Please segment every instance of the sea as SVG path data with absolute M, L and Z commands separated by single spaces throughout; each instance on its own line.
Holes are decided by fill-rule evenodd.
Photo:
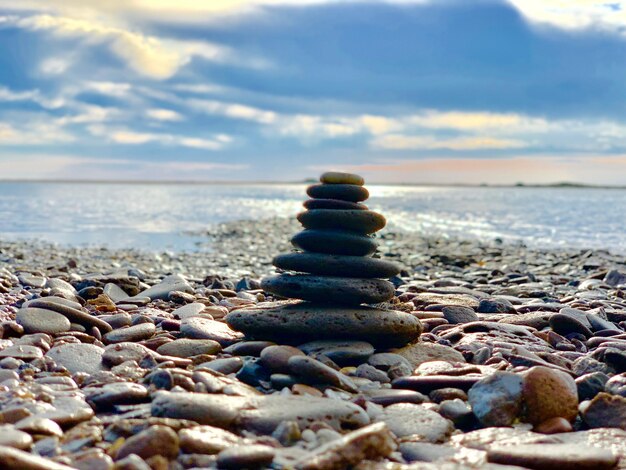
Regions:
M 0 186 L 0 240 L 33 239 L 51 242 L 64 246 L 105 246 L 111 248 L 131 248 L 155 251 L 190 251 L 207 249 L 200 235 L 214 224 L 251 218 L 261 224 L 274 217 L 293 217 L 301 208 L 305 197 L 305 184 L 163 184 L 2 182 Z M 606 249 L 614 253 L 626 253 L 626 190 L 570 187 L 454 187 L 369 185 L 371 197 L 366 203 L 370 208 L 385 214 L 390 228 L 428 235 L 503 241 L 542 248 Z

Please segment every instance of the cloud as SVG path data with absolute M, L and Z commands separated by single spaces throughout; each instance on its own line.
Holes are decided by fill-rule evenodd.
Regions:
M 71 142 L 75 140 L 74 136 L 63 130 L 55 122 L 37 121 L 27 121 L 19 125 L 0 121 L 0 146 L 36 146 L 50 144 L 55 144 Z
M 197 111 L 209 114 L 219 115 L 235 119 L 245 120 L 257 122 L 263 124 L 269 124 L 275 122 L 277 115 L 275 112 L 261 109 L 246 105 L 237 103 L 232 103 L 210 100 L 191 99 L 186 102 L 188 106 Z
M 182 115 L 175 111 L 167 109 L 160 109 L 155 108 L 146 110 L 146 115 L 151 119 L 159 121 L 181 121 L 184 119 Z
M 5 22 L 27 30 L 38 31 L 48 31 L 59 37 L 84 38 L 87 43 L 105 43 L 112 52 L 136 72 L 146 77 L 159 80 L 170 78 L 177 73 L 179 69 L 196 57 L 215 62 L 236 62 L 233 52 L 229 48 L 204 41 L 188 41 L 158 37 L 124 29 L 120 27 L 108 25 L 89 19 L 42 14 L 22 17 L 5 17 Z M 249 61 L 249 66 L 259 66 L 260 62 Z
M 473 137 L 443 138 L 438 138 L 434 136 L 415 136 L 395 134 L 391 134 L 374 139 L 371 144 L 374 148 L 380 149 L 397 150 L 416 150 L 425 149 L 429 150 L 436 149 L 463 150 L 496 149 L 507 149 L 518 148 L 526 146 L 524 142 L 517 140 L 509 140 L 490 137 Z
M 152 143 L 157 143 L 163 145 L 176 146 L 213 151 L 221 150 L 233 141 L 232 137 L 224 134 L 217 134 L 211 139 L 186 136 L 163 133 L 139 132 L 122 128 L 110 128 L 100 125 L 93 125 L 88 127 L 88 131 L 93 135 L 118 144 L 127 145 L 140 145 Z
M 602 28 L 623 34 L 625 33 L 624 26 L 626 22 L 626 1 L 622 0 L 603 1 L 595 0 L 509 0 L 523 15 L 533 22 L 547 24 L 561 28 L 570 29 L 580 29 L 592 27 Z

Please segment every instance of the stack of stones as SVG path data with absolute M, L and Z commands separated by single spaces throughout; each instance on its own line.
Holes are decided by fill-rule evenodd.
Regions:
M 384 279 L 398 275 L 399 269 L 394 263 L 371 257 L 379 245 L 371 235 L 385 226 L 385 218 L 362 204 L 369 196 L 362 177 L 349 173 L 327 172 L 320 177 L 321 184 L 309 186 L 306 193 L 312 198 L 303 204 L 307 210 L 297 215 L 305 230 L 292 237 L 292 245 L 304 251 L 280 255 L 274 258 L 273 265 L 287 272 L 261 280 L 263 289 L 277 296 L 301 301 L 276 302 L 253 308 L 233 311 L 226 318 L 231 327 L 244 333 L 248 338 L 297 343 L 317 339 L 363 340 L 379 346 L 392 347 L 405 345 L 419 337 L 421 325 L 415 317 L 407 313 L 362 305 L 382 303 L 393 298 L 395 289 L 392 283 Z

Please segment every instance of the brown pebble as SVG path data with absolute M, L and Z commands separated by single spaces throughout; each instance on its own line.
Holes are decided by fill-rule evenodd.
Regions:
M 536 432 L 544 434 L 552 434 L 569 432 L 573 431 L 572 424 L 566 419 L 562 417 L 555 417 L 547 420 L 537 425 L 533 430 Z

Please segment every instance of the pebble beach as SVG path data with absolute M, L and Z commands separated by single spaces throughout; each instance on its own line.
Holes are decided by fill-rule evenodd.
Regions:
M 387 229 L 378 232 L 376 258 L 397 263 L 401 272 L 390 279 L 395 291 L 392 299 L 371 307 L 407 313 L 421 325 L 418 340 L 402 346 L 333 340 L 298 342 L 297 338 L 261 339 L 245 336 L 225 323 L 227 315 L 251 309 L 276 308 L 290 303 L 262 289 L 261 278 L 276 273 L 271 258 L 294 250 L 288 240 L 301 228 L 294 218 L 272 219 L 223 223 L 202 234 L 209 249 L 202 252 L 157 252 L 86 247 L 66 247 L 31 241 L 0 241 L 0 468 L 39 469 L 337 468 L 384 469 L 626 468 L 626 260 L 610 251 L 529 248 L 520 244 L 430 236 Z M 368 323 L 373 332 L 383 327 L 384 317 L 370 316 Z

